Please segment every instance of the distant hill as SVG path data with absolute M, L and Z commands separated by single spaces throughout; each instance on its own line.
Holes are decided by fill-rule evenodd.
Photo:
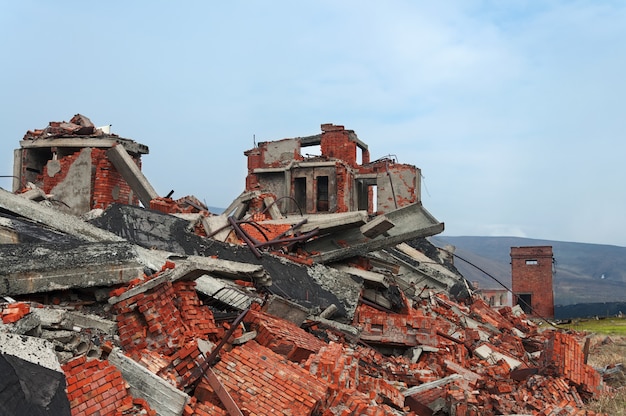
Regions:
M 455 237 L 435 236 L 428 239 L 439 248 L 450 244 L 455 247 L 455 265 L 468 281 L 478 281 L 481 288 L 497 288 L 501 287 L 496 281 L 478 269 L 480 268 L 509 288 L 511 284 L 510 247 L 543 245 L 552 246 L 555 260 L 554 291 L 556 305 L 567 305 L 585 303 L 626 302 L 626 247 L 581 243 L 565 242 L 513 237 L 479 237 L 461 236 Z

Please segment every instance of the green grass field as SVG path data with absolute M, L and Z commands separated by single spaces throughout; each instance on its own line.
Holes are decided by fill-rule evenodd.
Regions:
M 586 319 L 572 320 L 572 322 L 568 324 L 559 325 L 560 328 L 578 331 L 582 331 L 599 334 L 612 335 L 617 335 L 626 336 L 626 318 L 610 317 L 611 318 L 595 319 Z

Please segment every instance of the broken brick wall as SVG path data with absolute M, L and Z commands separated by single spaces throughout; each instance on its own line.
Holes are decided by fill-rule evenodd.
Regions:
M 93 181 L 91 209 L 99 208 L 103 209 L 114 203 L 119 203 L 129 205 L 139 205 L 138 197 L 134 194 L 128 184 L 106 156 L 106 151 L 103 149 L 92 149 L 92 162 L 95 169 L 93 176 Z M 131 156 L 138 167 L 141 168 L 141 160 L 136 156 Z
M 373 170 L 378 173 L 377 178 L 377 211 L 386 212 L 400 208 L 420 201 L 421 196 L 420 181 L 420 170 L 414 166 L 410 165 L 396 163 L 386 160 L 377 163 L 373 166 Z
M 104 209 L 113 203 L 136 205 L 140 204 L 130 187 L 106 156 L 106 150 L 98 148 L 82 148 L 72 152 L 58 153 L 52 149 L 22 149 L 21 177 L 23 182 L 30 181 L 40 188 L 47 194 L 52 195 L 54 201 L 58 202 L 59 209 L 78 215 L 82 214 L 96 208 Z M 141 169 L 141 161 L 139 156 L 131 156 L 136 163 Z
M 513 304 L 519 304 L 525 312 L 533 316 L 548 318 L 554 317 L 554 301 L 552 272 L 553 264 L 553 254 L 551 246 L 533 246 L 529 247 L 511 247 L 511 257 L 512 289 L 514 294 Z M 528 303 L 531 307 L 528 311 Z
M 323 132 L 320 145 L 322 155 L 327 157 L 341 160 L 353 167 L 357 167 L 357 143 L 349 138 L 351 131 L 345 130 L 344 126 L 339 126 L 331 124 L 323 124 L 321 127 Z

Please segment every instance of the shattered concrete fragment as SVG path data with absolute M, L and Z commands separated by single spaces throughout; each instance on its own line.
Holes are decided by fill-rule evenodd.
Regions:
M 133 360 L 124 355 L 122 351 L 118 348 L 114 348 L 107 359 L 123 374 L 124 379 L 130 386 L 130 392 L 133 396 L 143 398 L 149 403 L 150 407 L 156 411 L 158 415 L 169 416 L 181 416 L 184 407 L 189 400 L 189 396 L 182 391 L 176 388 L 162 378 L 154 374 Z
M 70 408 L 65 391 L 65 378 L 55 354 L 53 345 L 48 341 L 38 338 L 19 335 L 0 333 L 0 386 L 0 413 L 10 415 L 26 414 L 31 415 L 41 415 L 52 414 L 64 416 L 70 416 Z
M 209 276 L 205 275 L 200 277 L 195 281 L 197 285 L 196 287 L 197 291 L 229 306 L 235 309 L 244 310 L 250 307 L 253 302 L 260 302 L 259 298 L 244 291 L 227 281 Z
M 20 335 L 0 333 L 0 353 L 12 355 L 46 368 L 56 371 L 61 371 L 60 365 L 54 353 L 54 346 L 49 342 L 36 337 L 31 337 Z
M 275 295 L 270 295 L 266 300 L 262 308 L 263 311 L 269 314 L 286 320 L 293 323 L 298 326 L 302 325 L 310 313 L 310 310 L 288 300 Z

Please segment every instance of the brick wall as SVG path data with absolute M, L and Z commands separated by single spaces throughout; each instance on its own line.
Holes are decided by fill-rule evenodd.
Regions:
M 552 277 L 553 257 L 552 246 L 533 246 L 529 247 L 511 247 L 512 289 L 514 293 L 513 304 L 522 303 L 519 299 L 524 299 L 524 295 L 530 295 L 531 316 L 538 316 L 546 318 L 554 317 L 554 301 Z
M 127 390 L 127 384 L 120 371 L 106 360 L 88 359 L 84 355 L 67 362 L 62 368 L 66 377 L 68 398 L 72 416 L 76 416 L 126 414 L 130 415 L 141 414 L 152 416 L 157 415 L 143 399 L 133 398 Z
M 215 366 L 214 370 L 241 410 L 243 414 L 260 415 L 280 414 L 287 415 L 310 415 L 320 408 L 322 401 L 326 395 L 327 386 L 322 382 L 294 363 L 253 341 L 249 342 L 222 354 L 221 359 Z
M 106 156 L 106 149 L 92 149 L 92 163 L 94 167 L 92 191 L 92 195 L 91 208 L 94 209 L 98 208 L 103 209 L 114 203 L 138 205 L 138 198 L 132 192 L 130 187 Z M 139 167 L 141 167 L 140 161 L 136 158 L 132 158 Z
M 321 126 L 323 132 L 320 146 L 321 148 L 322 155 L 332 158 L 340 159 L 352 166 L 357 166 L 357 143 L 349 139 L 350 132 L 345 130 L 343 126 L 337 126 L 330 124 L 325 124 Z
M 65 179 L 70 167 L 74 162 L 79 155 L 81 151 L 77 151 L 58 160 L 60 166 L 60 170 L 52 176 L 49 175 L 48 168 L 48 164 L 44 165 L 43 172 L 39 178 L 41 179 L 40 186 L 44 192 L 51 193 L 52 189 Z

